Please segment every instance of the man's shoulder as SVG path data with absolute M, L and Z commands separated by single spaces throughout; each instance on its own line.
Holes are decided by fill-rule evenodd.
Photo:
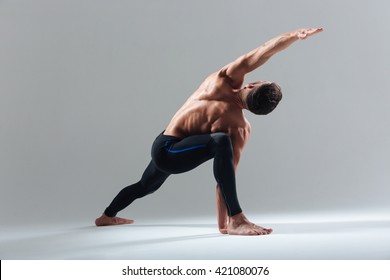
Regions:
M 227 73 L 227 70 L 229 65 L 227 65 L 216 72 L 216 76 L 222 80 L 226 83 L 228 83 L 231 88 L 234 89 L 238 89 L 242 87 L 244 80 L 242 76 L 242 78 L 233 80 Z
M 226 69 L 223 68 L 209 75 L 205 80 L 206 83 L 212 83 L 216 85 L 217 86 L 230 87 L 228 88 L 234 89 L 232 82 L 232 81 L 229 76 L 226 75 Z
M 220 77 L 215 73 L 206 78 L 206 79 L 198 89 L 195 93 L 195 95 L 202 100 L 227 101 L 231 99 L 232 94 L 234 94 L 234 90 L 229 82 L 227 78 Z

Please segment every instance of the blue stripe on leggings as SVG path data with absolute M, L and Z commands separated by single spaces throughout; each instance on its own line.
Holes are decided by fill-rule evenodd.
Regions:
M 166 150 L 170 153 L 179 153 L 192 150 L 202 148 L 207 146 L 204 143 L 203 145 L 199 145 L 186 148 L 178 150 L 176 150 L 168 149 L 166 146 Z

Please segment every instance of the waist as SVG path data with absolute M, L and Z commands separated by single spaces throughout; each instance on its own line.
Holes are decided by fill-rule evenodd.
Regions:
M 179 141 L 183 139 L 172 135 L 167 135 L 165 134 L 165 130 L 161 132 L 156 138 L 156 140 L 175 140 Z

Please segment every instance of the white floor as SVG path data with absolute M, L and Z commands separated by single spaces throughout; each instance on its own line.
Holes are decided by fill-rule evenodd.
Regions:
M 298 259 L 390 259 L 390 217 L 374 215 L 354 215 L 304 214 L 306 215 L 251 216 L 252 220 L 264 226 L 271 227 L 275 230 L 272 235 L 251 237 L 222 235 L 218 233 L 213 217 L 207 218 L 201 217 L 188 220 L 140 221 L 132 225 L 109 227 L 97 227 L 90 225 L 72 224 L 17 227 L 2 227 L 0 235 L 0 259 L 186 259 Z

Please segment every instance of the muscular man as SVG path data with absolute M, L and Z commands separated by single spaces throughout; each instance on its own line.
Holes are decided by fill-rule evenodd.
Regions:
M 163 132 L 157 136 L 152 147 L 152 159 L 142 176 L 140 181 L 121 190 L 104 212 L 102 216 L 96 219 L 95 224 L 99 226 L 126 224 L 132 224 L 133 220 L 116 217 L 117 213 L 129 205 L 136 199 L 140 198 L 157 190 L 171 174 L 185 173 L 210 159 L 214 158 L 213 169 L 215 178 L 217 182 L 217 206 L 218 226 L 221 233 L 240 235 L 260 235 L 269 234 L 273 231 L 251 223 L 244 215 L 239 204 L 236 192 L 235 170 L 239 162 L 241 154 L 250 134 L 250 125 L 243 113 L 244 108 L 255 114 L 262 115 L 270 113 L 277 105 L 282 97 L 281 89 L 276 83 L 263 81 L 251 83 L 242 88 L 245 74 L 249 73 L 262 65 L 273 55 L 283 50 L 299 39 L 303 39 L 322 31 L 322 28 L 308 28 L 294 31 L 277 36 L 259 47 L 244 55 L 209 76 L 191 96 L 174 116 L 169 124 Z

